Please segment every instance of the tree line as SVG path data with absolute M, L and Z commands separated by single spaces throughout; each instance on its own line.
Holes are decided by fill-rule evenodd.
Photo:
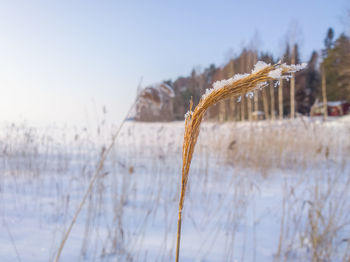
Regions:
M 350 100 L 350 38 L 342 33 L 338 38 L 334 40 L 334 31 L 330 28 L 327 32 L 324 42 L 324 49 L 320 52 L 313 51 L 309 58 L 307 69 L 297 73 L 290 81 L 281 81 L 277 87 L 272 81 L 268 87 L 255 92 L 253 97 L 242 96 L 241 100 L 233 99 L 220 102 L 208 112 L 207 118 L 223 121 L 232 121 L 282 118 L 287 117 L 294 117 L 298 114 L 309 115 L 310 109 L 317 99 L 321 101 Z M 189 107 L 189 100 L 193 100 L 194 106 L 198 103 L 201 96 L 216 81 L 229 78 L 236 74 L 250 73 L 257 61 L 263 61 L 267 63 L 274 63 L 281 61 L 290 64 L 300 63 L 299 45 L 295 43 L 291 45 L 287 44 L 283 56 L 276 58 L 268 52 L 260 52 L 255 48 L 244 48 L 238 56 L 231 58 L 224 66 L 218 67 L 212 64 L 202 71 L 193 69 L 190 75 L 186 77 L 180 77 L 175 80 L 163 81 L 174 89 L 175 94 L 173 110 L 174 118 L 178 120 L 182 120 Z M 322 86 L 325 90 L 322 94 Z

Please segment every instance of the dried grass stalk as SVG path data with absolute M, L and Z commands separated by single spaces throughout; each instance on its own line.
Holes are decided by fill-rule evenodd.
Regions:
M 274 65 L 266 64 L 263 62 L 258 62 L 251 74 L 241 75 L 237 75 L 230 79 L 221 81 L 214 83 L 213 88 L 209 90 L 202 97 L 195 109 L 192 112 L 192 101 L 190 104 L 190 111 L 185 116 L 185 127 L 182 156 L 183 159 L 182 170 L 181 189 L 178 213 L 177 242 L 176 251 L 176 262 L 179 262 L 179 254 L 181 233 L 182 213 L 188 179 L 188 176 L 194 150 L 200 131 L 200 125 L 204 115 L 208 108 L 222 100 L 245 95 L 249 96 L 253 96 L 253 92 L 266 86 L 271 81 L 279 81 L 282 79 L 290 78 L 293 73 L 302 69 L 306 66 L 306 64 L 298 65 L 288 65 L 279 63 Z
M 138 96 L 133 104 L 132 104 L 123 120 L 116 131 L 113 135 L 110 143 L 107 148 L 103 148 L 100 157 L 97 167 L 95 171 L 94 175 L 90 181 L 89 185 L 78 207 L 68 228 L 64 234 L 63 238 L 60 243 L 57 253 L 55 257 L 54 262 L 59 262 L 61 254 L 72 229 L 75 224 L 78 217 L 88 197 L 92 191 L 93 187 L 95 183 L 98 178 L 102 177 L 103 173 L 102 172 L 107 158 L 114 147 L 121 130 L 125 123 L 128 117 L 138 101 L 140 96 Z

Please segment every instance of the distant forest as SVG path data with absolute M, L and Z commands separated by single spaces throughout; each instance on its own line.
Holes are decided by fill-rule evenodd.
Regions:
M 322 100 L 322 92 L 321 88 L 322 74 L 324 73 L 328 101 L 336 101 L 343 100 L 350 101 L 350 38 L 343 33 L 336 39 L 334 39 L 334 31 L 330 28 L 325 35 L 324 44 L 324 49 L 320 52 L 315 51 L 310 54 L 307 68 L 295 75 L 294 89 L 295 99 L 295 114 L 309 115 L 310 109 L 317 99 Z M 193 69 L 189 77 L 180 77 L 173 81 L 169 80 L 164 82 L 172 87 L 175 93 L 173 104 L 173 116 L 174 120 L 182 120 L 189 107 L 189 102 L 192 98 L 195 106 L 198 103 L 201 96 L 207 88 L 211 88 L 214 82 L 220 80 L 229 78 L 236 74 L 249 73 L 257 61 L 263 61 L 269 63 L 275 63 L 279 61 L 289 64 L 300 63 L 299 48 L 298 44 L 288 45 L 287 43 L 283 56 L 276 58 L 266 52 L 259 52 L 254 48 L 244 48 L 239 55 L 230 59 L 223 67 L 218 67 L 212 64 L 203 70 L 199 72 Z M 291 83 L 284 80 L 280 87 L 276 88 L 272 82 L 269 87 L 256 92 L 253 98 L 242 97 L 242 99 L 239 103 L 236 98 L 219 103 L 208 112 L 207 118 L 223 121 L 232 120 L 258 119 L 261 114 L 266 119 L 281 118 L 291 115 Z

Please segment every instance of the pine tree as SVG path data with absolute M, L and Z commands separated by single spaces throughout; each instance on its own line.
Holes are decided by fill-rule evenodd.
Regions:
M 328 50 L 327 55 L 323 61 L 323 65 L 325 72 L 326 81 L 327 89 L 327 95 L 328 99 L 333 101 L 340 100 L 345 100 L 350 101 L 350 39 L 343 34 L 334 42 L 334 47 Z

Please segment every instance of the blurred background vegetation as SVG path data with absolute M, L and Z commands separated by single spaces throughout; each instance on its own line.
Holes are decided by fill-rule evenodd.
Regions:
M 350 102 L 350 39 L 345 33 L 341 33 L 338 38 L 334 37 L 334 30 L 330 28 L 325 32 L 324 49 L 320 51 L 313 51 L 309 56 L 307 68 L 296 74 L 294 81 L 279 83 L 271 83 L 268 88 L 256 92 L 253 99 L 245 97 L 239 102 L 235 99 L 221 102 L 211 109 L 207 115 L 207 119 L 223 121 L 233 121 L 283 118 L 290 116 L 294 117 L 294 112 L 290 114 L 293 107 L 296 114 L 310 115 L 312 106 L 320 106 L 319 115 L 322 115 L 322 100 L 324 104 L 345 103 Z M 280 62 L 290 64 L 301 63 L 298 41 L 286 41 L 284 54 L 280 57 L 275 57 L 268 52 L 260 51 L 252 44 L 248 47 L 243 48 L 239 54 L 228 57 L 227 62 L 221 66 L 211 64 L 204 69 L 194 68 L 189 76 L 182 76 L 175 79 L 162 82 L 173 89 L 175 96 L 165 108 L 171 108 L 171 112 L 167 111 L 167 117 L 161 117 L 161 112 L 156 116 L 141 117 L 136 120 L 147 121 L 182 120 L 189 107 L 189 102 L 192 98 L 195 106 L 199 101 L 201 95 L 216 81 L 229 78 L 236 74 L 250 73 L 257 61 L 263 61 L 267 63 L 275 63 Z M 146 112 L 151 105 L 139 106 L 138 111 Z M 322 93 L 322 76 L 324 72 L 325 97 Z M 345 112 L 337 113 L 337 115 L 347 114 L 347 108 Z M 162 111 L 160 106 L 156 111 Z

